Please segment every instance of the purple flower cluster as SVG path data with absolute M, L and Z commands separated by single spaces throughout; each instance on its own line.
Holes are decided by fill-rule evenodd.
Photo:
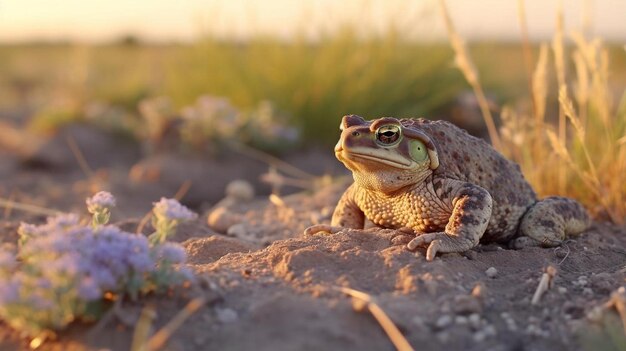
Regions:
M 186 262 L 186 253 L 180 245 L 166 242 L 151 246 L 145 236 L 125 232 L 114 226 L 92 226 L 81 225 L 77 215 L 61 215 L 49 218 L 44 225 L 22 224 L 19 230 L 21 236 L 19 250 L 15 256 L 10 250 L 0 249 L 0 317 L 8 323 L 32 335 L 37 334 L 47 329 L 60 329 L 86 312 L 88 304 L 100 301 L 105 292 L 128 294 L 132 297 L 181 283 L 189 277 L 189 272 L 177 265 Z
M 160 202 L 154 203 L 152 223 L 156 231 L 148 237 L 151 244 L 163 244 L 170 237 L 175 234 L 177 227 L 179 223 L 191 220 L 197 218 L 197 214 L 193 212 L 181 204 L 175 199 L 171 199 L 161 198 Z
M 94 213 L 103 208 L 109 209 L 116 206 L 116 200 L 114 196 L 110 193 L 105 191 L 100 191 L 93 196 L 86 199 L 87 208 L 90 213 Z
M 186 207 L 181 204 L 175 199 L 171 199 L 161 198 L 159 202 L 154 203 L 153 212 L 156 217 L 165 219 L 173 221 L 183 221 L 192 220 L 196 218 L 197 214 L 193 212 Z

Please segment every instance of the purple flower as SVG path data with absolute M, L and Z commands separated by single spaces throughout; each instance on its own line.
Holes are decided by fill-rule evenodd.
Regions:
M 141 273 L 145 273 L 153 270 L 156 265 L 155 261 L 147 254 L 143 253 L 144 254 L 133 254 L 128 257 L 127 261 L 131 268 L 136 272 Z
M 160 260 L 164 260 L 171 263 L 184 263 L 186 260 L 186 253 L 184 249 L 181 245 L 174 243 L 168 242 L 159 245 L 155 247 L 156 252 L 157 256 Z
M 87 206 L 90 213 L 95 213 L 103 210 L 104 209 L 109 209 L 116 206 L 116 200 L 114 196 L 110 193 L 105 191 L 100 191 L 90 198 L 87 198 L 86 201 Z
M 114 196 L 110 193 L 105 191 L 100 191 L 90 198 L 85 199 L 88 206 L 97 206 L 110 208 L 116 206 L 116 200 Z
M 47 218 L 47 223 L 43 226 L 38 227 L 43 231 L 54 229 L 66 229 L 75 226 L 79 224 L 80 219 L 78 215 L 71 213 L 66 214 L 60 214 L 56 216 L 50 217 Z
M 6 323 L 31 335 L 36 335 L 44 330 L 61 328 L 71 321 L 87 313 L 85 302 L 97 300 L 106 292 L 135 295 L 139 292 L 145 293 L 180 283 L 183 279 L 192 279 L 189 271 L 173 265 L 184 262 L 186 257 L 184 249 L 177 244 L 165 243 L 151 247 L 146 236 L 125 232 L 115 226 L 98 225 L 93 227 L 79 224 L 78 215 L 61 215 L 49 218 L 44 225 L 21 224 L 20 230 L 23 240 L 16 255 L 4 247 L 0 247 L 0 316 Z M 181 218 L 196 215 L 177 203 L 178 208 L 166 208 Z M 163 203 L 169 205 L 168 201 L 164 199 Z
M 186 207 L 181 204 L 175 199 L 171 199 L 161 198 L 160 202 L 154 203 L 153 212 L 157 218 L 164 218 L 170 220 L 183 221 L 196 219 L 197 215 Z
M 92 225 L 95 227 L 106 224 L 110 218 L 110 209 L 116 205 L 116 201 L 112 194 L 104 191 L 100 191 L 92 197 L 86 199 L 87 208 L 89 213 L 93 215 L 92 221 Z

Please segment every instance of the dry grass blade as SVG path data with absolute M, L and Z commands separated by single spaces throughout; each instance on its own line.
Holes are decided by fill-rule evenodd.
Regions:
M 408 341 L 389 317 L 380 306 L 376 303 L 374 298 L 370 295 L 364 292 L 344 287 L 337 287 L 337 289 L 344 293 L 365 303 L 370 312 L 378 322 L 398 351 L 412 351 L 414 350 Z
M 8 208 L 27 212 L 49 216 L 53 216 L 57 215 L 61 213 L 61 211 L 50 209 L 43 207 L 35 205 L 30 204 L 26 204 L 14 201 L 7 199 L 0 198 L 0 207 Z
M 574 63 L 576 68 L 577 76 L 577 84 L 575 92 L 576 99 L 578 103 L 578 109 L 580 113 L 583 125 L 585 125 L 587 120 L 587 108 L 590 94 L 589 89 L 589 78 L 588 69 L 582 54 L 580 50 L 578 50 L 573 54 Z
M 531 92 L 534 90 L 534 77 L 535 76 L 531 75 L 533 58 L 532 51 L 529 39 L 525 7 L 525 0 L 518 0 L 518 16 L 520 27 L 522 46 L 524 62 L 527 77 L 528 81 L 528 85 Z M 534 93 L 532 99 L 533 104 L 535 111 L 537 108 Z
M 534 109 L 534 125 L 532 129 L 534 130 L 532 147 L 533 149 L 533 158 L 538 159 L 545 159 L 544 136 L 543 132 L 544 128 L 546 107 L 546 103 L 548 92 L 548 80 L 547 78 L 549 50 L 547 44 L 542 44 L 540 49 L 539 58 L 532 77 L 532 97 Z
M 303 178 L 314 178 L 315 176 L 300 169 L 280 159 L 269 154 L 241 143 L 231 142 L 229 145 L 235 150 L 247 156 L 258 160 L 266 163 L 271 166 L 284 172 L 294 177 Z
M 74 138 L 68 135 L 66 139 L 68 145 L 73 154 L 78 162 L 81 169 L 85 174 L 88 179 L 92 179 L 94 176 L 94 172 L 88 163 L 84 155 L 75 141 Z
M 562 110 L 569 119 L 574 127 L 576 132 L 576 134 L 582 145 L 582 149 L 584 153 L 594 183 L 599 187 L 600 182 L 599 180 L 597 171 L 587 147 L 585 143 L 585 130 L 581 123 L 579 118 L 574 110 L 572 102 L 569 98 L 567 94 L 567 90 L 565 88 L 561 88 L 559 92 L 559 102 Z
M 546 44 L 542 44 L 540 50 L 538 62 L 533 73 L 532 88 L 533 100 L 535 104 L 535 116 L 536 124 L 535 129 L 540 131 L 545 117 L 547 91 L 548 91 L 547 75 L 548 57 L 548 47 Z
M 574 127 L 578 137 L 584 144 L 585 138 L 585 130 L 574 108 L 571 100 L 568 95 L 567 90 L 565 86 L 561 86 L 559 90 L 559 97 L 558 97 L 560 105 L 565 115 L 570 121 Z
M 556 30 L 553 39 L 552 46 L 554 54 L 554 61 L 556 70 L 559 89 L 566 88 L 566 73 L 564 53 L 563 35 L 563 18 L 562 3 L 559 2 L 559 6 L 557 11 L 556 26 Z M 564 111 L 560 107 L 559 112 L 558 133 L 559 141 L 565 144 L 567 135 L 566 134 L 566 120 Z M 566 170 L 562 162 L 560 162 L 557 167 L 558 177 L 558 192 L 562 194 L 565 193 L 566 185 Z
M 182 199 L 189 191 L 191 189 L 192 183 L 190 180 L 185 180 L 187 181 L 183 182 L 179 188 L 174 196 L 175 199 L 179 201 L 183 200 Z
M 150 329 L 152 328 L 152 324 L 156 316 L 155 306 L 147 305 L 149 306 L 144 307 L 142 311 L 136 326 L 132 341 L 131 351 L 146 351 L 146 341 L 150 333 Z
M 551 287 L 553 280 L 557 273 L 556 269 L 552 266 L 548 266 L 545 272 L 543 273 L 538 286 L 532 298 L 531 303 L 533 305 L 537 305 L 545 292 Z
M 202 296 L 193 299 L 176 315 L 161 329 L 148 340 L 145 350 L 151 351 L 160 349 L 164 346 L 166 342 L 181 325 L 192 315 L 205 305 L 207 301 L 206 297 Z
M 610 197 L 605 196 L 604 192 L 597 176 L 590 175 L 582 170 L 577 163 L 573 161 L 565 146 L 560 142 L 554 132 L 548 129 L 546 132 L 552 148 L 562 160 L 564 160 L 581 179 L 584 183 L 586 187 L 595 197 L 610 218 L 613 223 L 620 223 L 620 218 L 617 213 L 618 209 L 614 209 L 611 205 Z
M 478 73 L 465 46 L 464 41 L 456 31 L 446 6 L 445 0 L 440 0 L 440 6 L 447 30 L 450 42 L 455 54 L 455 63 L 466 79 L 472 88 L 476 97 L 492 143 L 496 149 L 501 149 L 501 142 L 487 100 L 480 84 Z

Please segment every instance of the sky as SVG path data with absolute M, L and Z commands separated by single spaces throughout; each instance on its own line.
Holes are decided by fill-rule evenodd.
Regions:
M 109 41 L 130 33 L 152 41 L 189 41 L 208 31 L 219 36 L 242 38 L 259 33 L 275 35 L 288 38 L 296 34 L 304 34 L 311 37 L 336 29 L 340 24 L 351 23 L 368 32 L 383 31 L 391 22 L 406 31 L 407 36 L 427 40 L 442 38 L 445 32 L 441 19 L 437 0 L 168 0 L 0 0 L 0 42 L 67 39 L 82 41 Z M 549 38 L 554 29 L 558 3 L 563 5 L 566 30 L 579 30 L 584 22 L 596 34 L 612 41 L 626 43 L 626 0 L 525 0 L 530 38 L 537 40 Z M 519 39 L 518 0 L 446 0 L 452 17 L 459 32 L 467 39 Z

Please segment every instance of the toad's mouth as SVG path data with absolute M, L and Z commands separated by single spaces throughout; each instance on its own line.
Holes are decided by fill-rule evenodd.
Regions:
M 364 159 L 370 161 L 387 165 L 392 167 L 404 169 L 411 169 L 414 163 L 396 154 L 378 152 L 365 148 L 355 148 L 350 150 L 342 149 L 336 152 L 347 158 L 354 159 Z

